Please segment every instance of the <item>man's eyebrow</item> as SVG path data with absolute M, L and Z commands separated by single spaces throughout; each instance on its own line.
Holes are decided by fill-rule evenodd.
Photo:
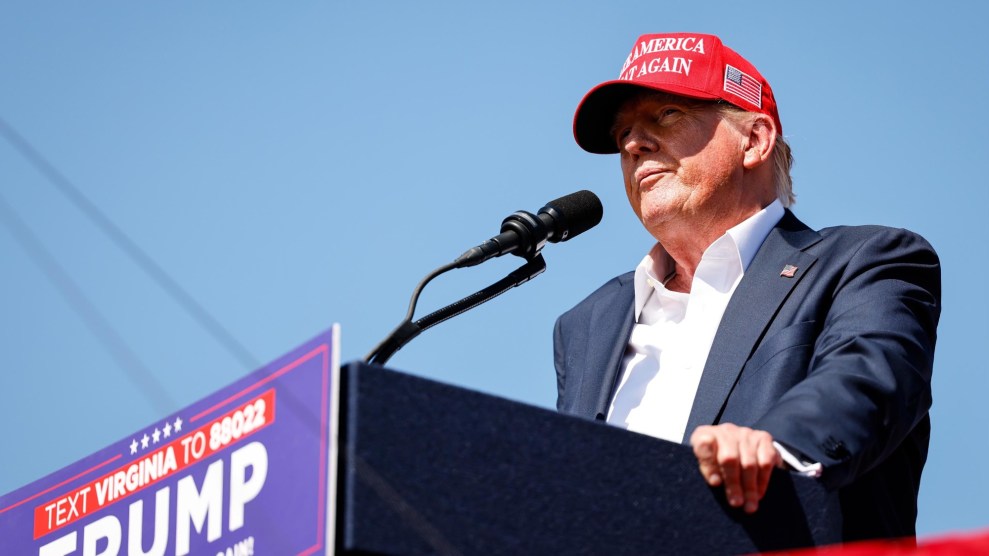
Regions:
M 614 137 L 618 131 L 619 125 L 619 123 L 617 118 L 617 116 L 610 127 L 609 126 L 608 132 L 609 136 Z

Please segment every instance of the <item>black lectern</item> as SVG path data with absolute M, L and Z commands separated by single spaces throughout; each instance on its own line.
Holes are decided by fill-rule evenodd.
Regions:
M 841 518 L 837 498 L 813 481 L 777 470 L 758 513 L 752 516 L 728 506 L 722 494 L 703 483 L 690 448 L 554 412 L 355 362 L 342 369 L 339 481 L 336 530 L 338 554 L 738 554 L 833 543 L 841 541 Z

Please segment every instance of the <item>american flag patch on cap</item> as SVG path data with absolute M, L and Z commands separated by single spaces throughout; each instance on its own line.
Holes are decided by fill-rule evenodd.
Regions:
M 760 108 L 762 107 L 762 87 L 760 82 L 749 75 L 730 65 L 726 65 L 724 84 L 724 91 L 734 94 L 751 103 Z

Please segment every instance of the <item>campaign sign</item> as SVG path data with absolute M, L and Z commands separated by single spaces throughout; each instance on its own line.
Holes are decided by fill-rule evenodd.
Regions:
M 287 355 L 223 389 L 62 470 L 0 498 L 0 554 L 50 556 L 140 556 L 187 555 L 231 556 L 328 554 L 332 552 L 335 495 L 336 421 L 339 395 L 339 333 L 336 327 Z

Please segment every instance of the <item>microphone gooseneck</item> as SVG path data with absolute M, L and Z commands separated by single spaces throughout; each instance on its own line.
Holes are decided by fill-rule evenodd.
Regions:
M 500 234 L 464 253 L 454 261 L 438 268 L 426 276 L 414 290 L 406 316 L 392 332 L 365 356 L 365 362 L 383 365 L 392 355 L 425 330 L 475 307 L 534 278 L 545 270 L 546 264 L 540 252 L 547 242 L 554 243 L 566 241 L 597 225 L 602 218 L 603 209 L 599 199 L 591 191 L 582 190 L 547 203 L 536 215 L 525 211 L 517 211 L 503 220 Z M 413 320 L 420 293 L 432 279 L 450 270 L 477 265 L 491 258 L 510 253 L 525 258 L 527 262 L 500 280 L 483 289 L 420 319 Z

